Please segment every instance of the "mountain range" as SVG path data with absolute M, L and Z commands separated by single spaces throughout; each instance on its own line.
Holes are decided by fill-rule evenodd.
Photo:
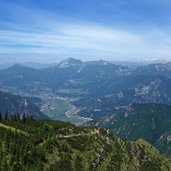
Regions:
M 162 156 L 160 152 L 168 157 L 171 157 L 171 94 L 170 90 L 171 84 L 171 63 L 161 64 L 154 64 L 139 66 L 128 65 L 126 66 L 114 64 L 103 60 L 84 62 L 80 60 L 69 58 L 52 67 L 37 69 L 26 66 L 16 64 L 6 69 L 0 70 L 0 112 L 2 112 L 4 119 L 0 118 L 0 163 L 4 163 L 0 166 L 0 170 L 7 170 L 11 166 L 16 170 L 57 170 L 107 170 L 150 171 L 171 171 L 170 160 Z M 76 124 L 84 124 L 92 127 L 77 127 L 67 122 L 62 122 L 49 120 L 50 118 L 70 121 Z M 21 117 L 12 117 L 9 119 L 5 119 L 5 113 L 12 115 L 19 113 Z M 113 135 L 109 130 L 116 134 L 119 138 Z M 26 116 L 32 115 L 34 119 Z
M 71 99 L 71 104 L 75 106 L 78 110 L 77 115 L 84 117 L 89 117 L 93 119 L 99 118 L 101 117 L 123 109 L 131 103 L 156 103 L 171 104 L 171 93 L 170 89 L 171 85 L 171 63 L 161 64 L 153 64 L 142 66 L 137 66 L 127 65 L 129 66 L 116 65 L 106 61 L 101 60 L 99 61 L 91 61 L 85 62 L 72 58 L 63 61 L 54 67 L 43 69 L 35 69 L 19 65 L 15 65 L 9 68 L 0 71 L 0 84 L 1 90 L 8 90 L 8 92 L 14 93 L 26 96 L 32 96 L 42 98 L 41 94 L 45 94 L 52 96 Z

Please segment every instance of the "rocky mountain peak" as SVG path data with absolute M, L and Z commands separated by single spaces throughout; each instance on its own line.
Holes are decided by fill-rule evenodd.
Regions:
M 58 68 L 67 68 L 71 66 L 74 66 L 82 64 L 83 62 L 80 60 L 72 58 L 66 58 L 68 59 L 64 60 L 58 64 Z

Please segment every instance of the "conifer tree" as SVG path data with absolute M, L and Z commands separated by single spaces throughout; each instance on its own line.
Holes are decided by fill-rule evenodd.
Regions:
M 2 113 L 0 111 L 0 121 L 2 121 Z
M 7 122 L 8 118 L 8 112 L 6 112 L 5 115 L 5 119 Z
M 26 117 L 25 112 L 23 115 L 22 121 L 25 125 L 26 121 Z
M 20 115 L 17 111 L 16 116 L 16 120 L 19 121 L 20 121 Z

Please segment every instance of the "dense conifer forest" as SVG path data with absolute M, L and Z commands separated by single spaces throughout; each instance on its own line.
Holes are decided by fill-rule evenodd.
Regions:
M 168 159 L 163 156 L 152 146 L 143 140 L 141 139 L 134 141 L 123 141 L 115 136 L 107 130 L 94 127 L 77 127 L 74 125 L 67 122 L 54 121 L 50 120 L 36 120 L 31 116 L 24 116 L 21 118 L 19 114 L 9 116 L 7 112 L 5 115 L 0 114 L 0 171 L 39 171 L 43 170 L 56 171 L 82 171 L 94 170 L 105 171 L 126 171 L 124 170 L 133 171 L 171 171 L 171 165 Z

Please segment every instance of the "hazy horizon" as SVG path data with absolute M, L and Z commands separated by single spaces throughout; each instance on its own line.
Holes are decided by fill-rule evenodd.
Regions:
M 171 15 L 171 2 L 167 0 L 145 0 L 140 2 L 135 0 L 114 0 L 96 0 L 92 1 L 88 0 L 75 0 L 74 2 L 70 0 L 57 1 L 53 0 L 49 1 L 33 0 L 0 0 L 0 57 L 1 63 L 33 62 L 50 63 L 57 62 L 70 57 L 82 60 L 99 60 L 101 59 L 109 61 L 171 61 L 171 34 L 170 29 L 171 25 L 170 21 Z

